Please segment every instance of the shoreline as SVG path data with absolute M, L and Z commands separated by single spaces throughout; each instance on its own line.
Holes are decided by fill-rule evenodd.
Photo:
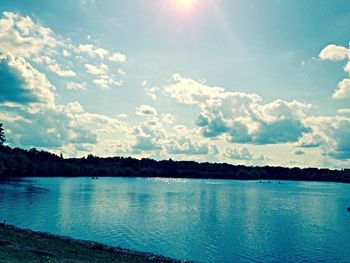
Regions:
M 0 263 L 4 258 L 6 262 L 84 262 L 114 262 L 137 263 L 147 262 L 164 263 L 184 263 L 192 261 L 178 260 L 167 257 L 146 252 L 141 252 L 123 248 L 110 246 L 94 241 L 80 240 L 65 236 L 61 236 L 45 232 L 33 231 L 28 229 L 24 229 L 11 225 L 6 225 L 0 224 Z
M 3 182 L 15 181 L 30 180 L 37 178 L 86 178 L 96 180 L 103 178 L 137 178 L 142 179 L 140 178 L 147 179 L 178 179 L 201 180 L 211 180 L 244 181 L 250 182 L 254 181 L 258 182 L 261 181 L 262 183 L 275 182 L 279 182 L 277 181 L 284 182 L 303 182 L 326 183 L 330 183 L 343 184 L 350 185 L 350 182 L 336 181 L 316 180 L 294 179 L 263 179 L 265 178 L 257 179 L 247 179 L 225 178 L 219 178 L 191 177 L 174 177 L 170 176 L 166 177 L 162 176 L 107 176 L 101 175 L 97 177 L 85 176 L 32 176 L 10 177 L 0 177 L 0 183 Z

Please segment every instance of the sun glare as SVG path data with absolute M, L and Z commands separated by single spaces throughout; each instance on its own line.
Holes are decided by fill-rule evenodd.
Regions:
M 180 11 L 186 12 L 190 12 L 194 10 L 196 6 L 198 0 L 171 0 L 176 9 L 178 9 Z

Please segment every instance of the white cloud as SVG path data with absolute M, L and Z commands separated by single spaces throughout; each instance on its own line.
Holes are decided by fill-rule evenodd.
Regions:
M 56 105 L 52 107 L 41 106 L 38 111 L 33 113 L 27 108 L 22 109 L 24 110 L 14 109 L 10 110 L 19 113 L 26 119 L 31 121 L 29 123 L 20 121 L 13 123 L 7 123 L 7 127 L 14 133 L 9 140 L 10 143 L 22 147 L 43 147 L 47 149 L 63 147 L 69 143 L 78 144 L 82 143 L 95 144 L 97 140 L 96 135 L 92 130 L 87 129 L 84 124 L 74 121 L 79 118 L 83 109 L 76 101 L 65 106 L 63 105 Z
M 165 141 L 167 142 L 163 144 L 166 145 L 166 151 L 170 154 L 176 154 L 195 155 L 208 155 L 210 152 L 210 148 L 211 148 L 208 144 L 204 143 L 196 142 L 192 141 L 190 137 L 186 137 L 182 136 L 183 137 L 171 137 Z
M 224 156 L 230 159 L 235 160 L 250 160 L 253 158 L 252 155 L 248 149 L 249 148 L 243 147 L 238 149 L 229 147 L 225 149 Z
M 106 64 L 101 64 L 97 66 L 90 64 L 86 64 L 84 65 L 87 70 L 87 74 L 88 73 L 92 75 L 106 75 L 108 71 L 109 68 L 108 67 Z
M 346 73 L 350 73 L 350 61 L 345 65 L 344 70 Z
M 109 58 L 110 61 L 117 62 L 122 63 L 120 62 L 125 62 L 126 60 L 126 56 L 124 54 L 120 53 L 116 53 L 112 54 Z
M 52 48 L 59 44 L 59 41 L 56 40 L 52 31 L 48 28 L 42 26 L 33 22 L 31 18 L 21 16 L 17 14 L 10 12 L 3 12 L 3 17 L 0 21 L 0 52 L 7 56 L 10 55 L 28 57 L 41 51 L 44 47 L 48 48 Z
M 335 99 L 342 99 L 350 97 L 350 79 L 343 79 L 338 85 L 338 87 L 335 91 L 332 96 Z
M 350 54 L 350 53 L 349 49 L 342 46 L 338 46 L 333 44 L 326 46 L 321 52 L 319 55 L 320 59 L 324 60 L 328 60 L 337 61 L 347 59 Z
M 132 148 L 137 153 L 140 151 L 160 151 L 162 148 L 161 140 L 165 138 L 166 137 L 166 133 L 165 131 L 159 122 L 152 120 L 147 120 L 139 125 L 134 127 L 133 135 L 135 136 L 135 141 L 133 145 L 132 144 Z
M 84 53 L 93 58 L 99 57 L 102 61 L 103 60 L 108 57 L 108 60 L 115 62 L 121 63 L 126 61 L 127 57 L 123 54 L 119 52 L 115 53 L 112 53 L 106 49 L 94 46 L 93 44 L 80 44 L 76 49 L 77 54 L 78 53 Z
M 64 49 L 62 52 L 62 53 L 64 57 L 68 57 L 71 56 L 71 53 L 68 51 Z
M 86 67 L 88 73 L 92 75 L 98 76 L 100 78 L 94 79 L 93 78 L 93 83 L 100 87 L 104 89 L 108 89 L 112 87 L 113 86 L 121 86 L 123 83 L 123 81 L 116 78 L 116 76 L 112 74 L 109 74 L 109 67 L 105 64 L 101 64 L 97 66 L 89 64 L 85 64 L 84 66 Z
M 350 109 L 338 109 L 337 112 L 339 114 L 350 114 Z
M 84 83 L 68 82 L 66 88 L 72 90 L 78 90 L 85 91 L 88 89 L 86 88 L 86 84 L 84 81 Z
M 148 88 L 147 86 L 145 89 L 146 93 L 152 100 L 156 100 L 157 96 L 157 94 L 158 88 L 154 87 Z
M 326 46 L 321 52 L 319 56 L 322 60 L 327 60 L 338 61 L 347 59 L 349 61 L 348 62 L 344 68 L 345 73 L 350 73 L 350 49 L 341 46 L 331 45 Z M 332 98 L 336 99 L 340 99 L 349 98 L 350 96 L 350 79 L 344 79 L 338 84 L 338 88 L 333 92 Z
M 35 58 L 34 57 L 33 61 L 38 64 L 46 64 L 47 66 L 47 70 L 54 73 L 59 76 L 62 77 L 75 77 L 76 75 L 76 73 L 70 69 L 62 69 L 60 65 L 56 62 L 56 60 L 49 58 L 51 57 L 45 56 L 40 56 Z
M 1 113 L 0 111 L 0 119 L 4 122 L 15 122 L 20 121 L 24 122 L 31 123 L 31 121 L 23 118 L 22 116 L 19 116 L 14 113 L 10 112 L 5 112 Z
M 157 115 L 157 111 L 152 107 L 148 105 L 142 105 L 136 108 L 136 114 L 140 116 L 155 116 Z
M 120 80 L 116 80 L 108 77 L 109 76 L 104 75 L 99 79 L 94 79 L 93 82 L 94 83 L 98 86 L 104 89 L 108 89 L 112 87 L 110 86 L 120 86 L 124 83 Z
M 108 50 L 102 48 L 98 48 L 91 44 L 80 44 L 77 49 L 77 52 L 80 53 L 84 53 L 88 55 L 93 58 L 98 57 L 103 60 L 109 54 Z
M 303 124 L 302 120 L 305 115 L 305 111 L 311 108 L 311 105 L 295 101 L 289 102 L 281 100 L 277 100 L 267 104 L 262 104 L 259 95 L 236 92 L 231 92 L 219 87 L 211 87 L 191 79 L 182 78 L 178 73 L 174 77 L 175 84 L 168 86 L 165 90 L 166 94 L 183 104 L 193 104 L 198 105 L 200 112 L 196 123 L 205 137 L 212 138 L 220 136 L 225 136 L 230 142 L 261 144 L 271 144 L 297 141 L 305 133 L 309 131 Z
M 245 163 L 251 163 L 256 162 L 262 164 L 266 160 L 264 156 L 262 155 L 255 155 L 251 153 L 247 147 L 243 147 L 237 148 L 227 147 L 223 153 L 223 156 L 231 160 L 241 161 L 245 161 Z
M 126 118 L 129 116 L 127 114 L 123 113 L 119 114 L 116 116 L 119 118 Z
M 69 112 L 76 113 L 80 113 L 84 112 L 84 110 L 82 106 L 81 106 L 79 102 L 75 101 L 76 102 L 71 102 L 67 104 L 67 109 L 68 107 Z
M 118 120 L 104 115 L 94 114 L 86 112 L 80 103 L 76 101 L 63 105 L 57 103 L 55 98 L 57 94 L 55 87 L 48 79 L 46 75 L 33 66 L 33 62 L 45 66 L 43 70 L 52 72 L 61 77 L 72 77 L 76 75 L 74 71 L 64 67 L 57 62 L 56 55 L 59 62 L 65 62 L 71 66 L 75 65 L 74 61 L 66 61 L 67 56 L 74 60 L 70 52 L 76 52 L 77 48 L 68 40 L 58 40 L 51 30 L 33 22 L 29 17 L 23 17 L 17 14 L 6 12 L 0 22 L 0 85 L 1 89 L 0 98 L 0 116 L 6 127 L 7 133 L 12 135 L 7 139 L 11 145 L 22 147 L 42 147 L 46 149 L 73 149 L 84 148 L 88 149 L 99 143 L 98 139 L 108 135 L 117 137 L 124 136 L 128 141 L 132 130 L 129 125 Z M 87 69 L 89 73 L 99 77 L 105 82 L 96 82 L 101 85 L 120 85 L 121 81 L 116 80 L 114 74 L 107 78 L 108 66 L 103 64 L 96 66 L 88 63 Z M 67 89 L 86 90 L 86 83 L 67 82 Z M 91 48 L 92 56 L 106 58 L 107 53 L 104 49 Z M 83 54 L 90 53 L 89 47 L 82 46 Z M 122 75 L 122 68 L 118 71 Z M 120 55 L 119 59 L 124 60 Z
M 345 117 L 339 116 L 333 117 L 321 116 L 319 117 L 308 117 L 305 121 L 314 131 L 313 135 L 315 136 L 314 140 L 319 141 L 319 147 L 321 147 L 324 156 L 329 157 L 334 159 L 343 160 L 350 159 L 350 117 Z M 312 141 L 310 138 L 309 140 L 311 143 Z
M 7 86 L 10 84 L 3 84 L 2 97 L 4 102 L 11 101 L 17 103 L 29 102 L 34 103 L 40 103 L 50 105 L 54 105 L 55 97 L 55 88 L 48 80 L 45 75 L 41 73 L 37 70 L 29 63 L 22 57 L 15 57 L 11 55 L 7 59 L 2 61 L 3 67 L 7 67 L 5 72 L 2 73 L 4 78 L 6 74 L 13 76 L 12 74 L 15 74 L 13 86 Z M 17 92 L 18 97 L 13 97 L 12 95 Z M 13 94 L 10 96 L 6 95 L 8 94 Z
M 120 68 L 117 69 L 117 74 L 120 75 L 124 76 L 127 74 L 124 72 L 125 71 Z
M 109 117 L 105 115 L 85 112 L 81 113 L 83 114 L 78 115 L 75 121 L 75 124 L 80 125 L 84 125 L 84 127 L 88 128 L 97 132 L 98 133 L 111 134 L 116 133 L 120 133 L 120 137 L 123 134 L 131 134 L 132 132 L 132 128 L 126 123 L 117 119 Z
M 209 99 L 217 99 L 222 97 L 225 93 L 225 89 L 218 87 L 210 87 L 192 79 L 184 78 L 180 74 L 174 73 L 173 78 L 174 84 L 171 85 L 165 88 L 165 93 L 169 95 L 170 97 L 175 99 L 177 102 L 185 104 L 197 104 L 205 102 Z M 238 93 L 231 93 L 234 95 L 241 95 Z M 255 99 L 259 99 L 258 97 Z
M 317 131 L 312 131 L 314 132 L 304 134 L 299 140 L 297 144 L 298 146 L 308 148 L 315 148 L 320 146 L 325 140 L 324 136 L 321 132 Z M 317 125 L 314 126 L 312 125 L 316 130 L 318 130 Z
M 119 52 L 113 52 L 103 48 L 90 44 L 73 44 L 71 40 L 55 34 L 51 29 L 43 26 L 39 23 L 34 21 L 29 17 L 10 12 L 4 12 L 0 22 L 0 60 L 5 59 L 10 56 L 17 58 L 23 57 L 29 63 L 33 66 L 33 62 L 43 66 L 43 72 L 51 72 L 62 78 L 70 78 L 78 76 L 74 67 L 78 67 L 82 64 L 84 65 L 88 74 L 99 77 L 91 81 L 98 86 L 104 88 L 108 88 L 112 86 L 121 86 L 123 82 L 117 78 L 120 76 L 124 76 L 125 74 L 122 68 L 116 69 L 114 74 L 110 74 L 109 69 L 110 61 L 117 62 L 126 62 L 126 56 Z M 96 64 L 95 58 L 106 61 L 106 64 Z M 80 55 L 72 57 L 72 53 Z M 73 87 L 71 84 L 67 86 Z M 75 84 L 75 88 L 79 88 Z
M 163 121 L 166 123 L 171 124 L 173 123 L 175 119 L 173 115 L 169 113 L 165 114 L 161 114 L 163 115 L 161 116 Z

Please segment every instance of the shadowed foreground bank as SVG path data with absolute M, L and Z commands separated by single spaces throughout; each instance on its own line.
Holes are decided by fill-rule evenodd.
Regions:
M 119 262 L 132 263 L 155 262 L 173 263 L 178 262 L 187 262 L 185 261 L 179 261 L 149 253 L 145 253 L 119 248 L 110 247 L 99 243 L 87 241 L 76 240 L 66 237 L 62 237 L 40 232 L 36 232 L 29 230 L 20 229 L 10 225 L 0 226 L 0 262 Z

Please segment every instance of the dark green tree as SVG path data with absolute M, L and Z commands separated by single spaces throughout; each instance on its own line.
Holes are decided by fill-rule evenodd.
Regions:
M 3 130 L 2 125 L 4 124 L 0 123 L 0 145 L 1 145 L 6 141 L 5 139 L 4 128 Z

